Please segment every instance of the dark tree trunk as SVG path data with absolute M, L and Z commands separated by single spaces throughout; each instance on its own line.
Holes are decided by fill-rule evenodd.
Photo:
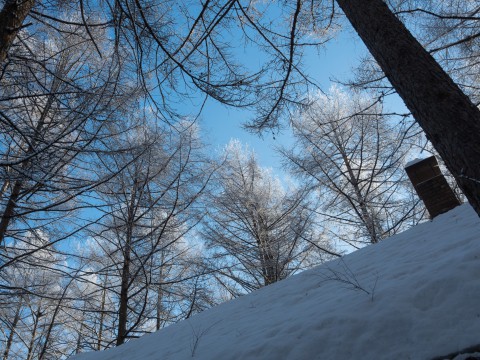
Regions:
M 0 64 L 6 59 L 9 50 L 18 32 L 21 28 L 25 19 L 36 2 L 33 0 L 7 0 L 4 5 L 0 13 Z
M 75 354 L 79 354 L 81 352 L 82 340 L 82 333 L 84 330 L 84 324 L 83 320 L 82 320 L 78 334 L 77 342 L 76 347 Z
M 349 159 L 345 152 L 341 149 L 340 151 L 342 156 L 343 161 L 348 173 L 348 180 L 354 189 L 356 204 L 353 200 L 349 199 L 348 200 L 352 205 L 356 213 L 365 227 L 370 238 L 370 242 L 373 244 L 379 242 L 380 238 L 377 230 L 375 224 L 374 220 L 370 214 L 369 210 L 364 197 L 361 191 L 358 180 L 354 173 Z M 340 145 L 340 142 L 337 136 L 337 140 Z M 357 208 L 357 203 L 359 208 Z
M 24 179 L 20 178 L 15 181 L 8 201 L 0 220 L 0 246 L 3 245 L 7 231 L 12 221 L 15 217 L 15 211 L 17 207 L 17 202 L 24 187 Z M 42 111 L 41 115 L 35 129 L 35 136 L 32 140 L 25 154 L 27 159 L 37 150 L 37 145 L 41 138 L 48 112 L 51 110 L 55 97 L 54 93 L 58 90 L 59 84 L 58 80 L 54 80 L 51 89 L 51 93 L 48 97 L 45 107 Z M 28 170 L 31 165 L 31 160 L 26 160 L 21 167 L 22 171 L 20 172 L 19 176 L 23 177 L 23 174 L 29 172 Z M 7 180 L 2 188 L 2 198 L 4 193 L 4 192 L 8 186 L 8 182 Z
M 57 323 L 56 321 L 56 317 L 57 317 L 61 308 L 62 303 L 65 298 L 66 295 L 69 287 L 72 283 L 72 281 L 65 286 L 65 287 L 60 298 L 57 303 L 53 314 L 45 333 L 43 345 L 40 353 L 38 356 L 38 360 L 42 360 L 47 354 L 47 352 L 52 333 L 54 327 Z M 82 320 L 82 324 L 83 326 L 83 322 Z
M 124 258 L 122 271 L 121 286 L 120 293 L 119 316 L 119 320 L 117 333 L 116 346 L 121 345 L 125 342 L 127 329 L 128 303 L 128 292 L 130 276 L 130 254 L 129 243 L 127 243 Z
M 347 17 L 410 111 L 442 158 L 470 203 L 480 217 L 480 111 L 460 89 L 434 59 L 411 34 L 398 18 L 390 10 L 383 0 L 337 0 Z
M 8 337 L 7 342 L 3 356 L 3 360 L 7 360 L 9 356 L 9 352 L 12 345 L 14 336 L 16 332 L 16 328 L 19 320 L 20 320 L 20 313 L 22 305 L 21 299 L 18 303 L 14 318 L 9 330 L 10 330 L 9 336 Z
M 3 244 L 7 230 L 15 213 L 16 204 L 23 186 L 23 182 L 24 181 L 20 180 L 15 181 L 13 189 L 4 211 L 0 219 L 0 245 L 4 245 Z
M 33 356 L 33 352 L 37 333 L 37 329 L 39 324 L 40 318 L 42 315 L 41 309 L 41 305 L 39 304 L 36 312 L 32 314 L 33 316 L 34 321 L 33 326 L 31 337 L 28 348 L 28 352 L 27 355 L 26 360 L 31 360 Z
M 138 183 L 136 178 L 134 180 L 134 184 L 130 198 L 130 203 L 128 209 L 128 213 L 125 244 L 123 252 L 123 257 L 124 255 L 121 277 L 120 302 L 118 316 L 119 314 L 119 319 L 116 343 L 117 346 L 121 345 L 125 342 L 127 333 L 128 306 L 130 279 L 131 279 L 130 272 L 131 253 L 133 237 L 133 229 L 135 225 L 135 207 Z
M 97 343 L 97 350 L 100 351 L 102 346 L 103 335 L 103 331 L 105 315 L 106 295 L 108 278 L 106 275 L 105 278 L 102 293 L 101 303 L 100 310 L 100 314 L 99 329 Z
M 161 265 L 159 273 L 158 282 L 157 293 L 156 316 L 156 329 L 157 331 L 161 329 L 162 323 L 162 318 L 164 314 L 163 303 L 163 299 L 164 293 L 162 284 L 165 279 L 164 278 L 165 258 L 165 253 L 162 249 L 161 254 L 160 263 Z
M 274 283 L 278 280 L 276 271 L 275 260 L 273 255 L 270 249 L 271 244 L 269 243 L 267 226 L 262 220 L 258 210 L 256 204 L 250 204 L 249 210 L 254 232 L 252 234 L 256 240 L 258 248 L 258 253 L 260 257 L 261 269 L 262 274 L 264 282 L 264 286 L 266 286 Z

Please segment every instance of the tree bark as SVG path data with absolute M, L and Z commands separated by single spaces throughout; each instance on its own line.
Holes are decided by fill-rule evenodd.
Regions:
M 28 353 L 26 359 L 27 360 L 31 360 L 33 356 L 33 352 L 37 333 L 37 329 L 39 324 L 40 318 L 42 315 L 41 308 L 41 304 L 39 304 L 36 312 L 32 314 L 33 320 L 34 320 L 32 332 L 31 337 L 28 348 Z
M 130 277 L 130 253 L 131 239 L 130 230 L 128 230 L 129 234 L 127 234 L 127 241 L 125 246 L 124 255 L 123 265 L 121 279 L 120 299 L 119 310 L 119 320 L 117 333 L 116 346 L 122 345 L 125 341 L 127 329 L 128 303 L 128 292 Z
M 0 64 L 6 59 L 9 49 L 22 26 L 24 21 L 28 14 L 35 4 L 35 0 L 7 0 L 4 5 L 0 14 Z
M 3 245 L 7 231 L 12 221 L 15 217 L 15 211 L 17 207 L 17 202 L 24 187 L 24 173 L 27 173 L 32 161 L 28 158 L 37 150 L 37 146 L 43 134 L 42 134 L 48 114 L 52 107 L 55 99 L 55 94 L 58 90 L 59 84 L 58 78 L 56 78 L 53 82 L 50 95 L 48 97 L 46 104 L 41 113 L 41 115 L 35 128 L 35 135 L 32 139 L 25 154 L 27 159 L 21 166 L 21 171 L 19 174 L 20 178 L 13 183 L 13 188 L 0 220 L 0 246 Z M 6 188 L 4 183 L 4 190 L 2 187 L 2 197 Z M 59 77 L 63 73 L 61 72 L 56 73 Z M 8 184 L 6 180 L 7 188 Z
M 130 272 L 131 250 L 133 238 L 133 229 L 135 225 L 135 204 L 138 184 L 137 179 L 134 179 L 134 183 L 128 208 L 128 212 L 125 246 L 123 251 L 124 255 L 121 279 L 120 299 L 119 310 L 119 319 L 116 343 L 117 346 L 122 345 L 125 341 L 127 334 L 128 303 L 129 295 L 128 293 L 131 279 Z
M 0 246 L 3 246 L 4 239 L 9 225 L 11 221 L 14 216 L 15 210 L 20 193 L 22 189 L 23 184 L 23 180 L 16 180 L 11 194 L 4 211 L 0 219 Z
M 18 303 L 14 318 L 9 330 L 10 330 L 9 336 L 8 337 L 7 342 L 3 356 L 3 360 L 7 360 L 9 356 L 10 349 L 12 345 L 14 336 L 16 332 L 16 328 L 19 320 L 20 320 L 20 313 L 22 305 L 21 299 Z
M 390 10 L 383 0 L 337 0 L 337 2 L 393 86 L 442 158 L 475 211 L 480 214 L 480 111 L 460 89 L 434 59 L 413 36 L 403 24 Z
M 274 257 L 270 249 L 270 245 L 268 238 L 268 231 L 267 227 L 262 220 L 259 212 L 257 208 L 256 204 L 251 204 L 250 209 L 250 214 L 255 232 L 254 234 L 253 234 L 256 240 L 258 248 L 258 252 L 260 256 L 261 266 L 262 275 L 264 280 L 264 286 L 267 286 L 276 282 L 278 279 L 276 272 Z
M 157 331 L 161 329 L 162 322 L 163 308 L 163 293 L 162 284 L 164 280 L 164 274 L 163 272 L 165 264 L 165 253 L 163 249 L 161 252 L 160 265 L 161 263 L 159 274 L 157 292 L 156 316 L 156 329 Z
M 105 278 L 103 286 L 101 302 L 100 311 L 99 329 L 97 343 L 97 350 L 100 351 L 102 346 L 103 334 L 103 329 L 105 316 L 106 296 L 108 278 L 105 274 Z
M 357 203 L 361 211 L 358 211 L 352 200 L 352 204 L 355 212 L 358 214 L 369 235 L 371 243 L 374 244 L 379 242 L 379 235 L 377 230 L 373 219 L 370 215 L 369 210 L 366 204 L 365 199 L 360 189 L 357 177 L 355 175 L 350 162 L 344 150 L 339 147 L 342 158 L 348 174 L 348 180 L 353 187 Z M 337 141 L 340 146 L 340 142 L 336 136 Z
M 59 313 L 63 300 L 64 300 L 67 293 L 69 286 L 73 283 L 73 278 L 65 287 L 60 298 L 57 303 L 51 319 L 46 330 L 44 337 L 42 348 L 40 353 L 38 356 L 38 360 L 40 360 L 44 359 L 44 358 L 47 353 L 48 348 L 53 329 L 56 323 L 56 318 Z M 83 326 L 83 322 L 82 320 L 82 324 Z

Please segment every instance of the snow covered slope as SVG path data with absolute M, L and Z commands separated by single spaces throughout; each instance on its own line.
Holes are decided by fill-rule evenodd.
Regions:
M 105 352 L 81 354 L 74 360 L 138 359 L 146 360 L 189 359 L 296 359 L 429 359 L 452 353 L 480 343 L 480 219 L 468 205 L 462 205 L 428 223 L 424 223 L 374 246 L 370 246 L 337 260 L 262 289 L 249 295 L 221 305 L 168 328 Z

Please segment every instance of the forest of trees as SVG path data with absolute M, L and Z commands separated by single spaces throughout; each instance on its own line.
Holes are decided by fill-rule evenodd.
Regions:
M 192 316 L 219 303 L 245 294 L 360 247 L 372 244 L 427 219 L 425 210 L 402 170 L 408 157 L 421 151 L 438 154 L 471 205 L 480 215 L 480 6 L 477 1 L 451 0 L 333 1 L 260 2 L 235 0 L 177 1 L 147 0 L 64 1 L 2 0 L 0 14 L 0 346 L 2 359 L 62 359 L 79 352 L 107 349 Z M 213 151 L 202 137 L 201 120 L 203 104 L 211 100 L 252 111 L 253 119 L 245 119 L 245 127 L 255 133 L 291 127 L 294 145 L 277 148 L 286 174 L 281 176 L 260 165 L 254 150 L 234 139 L 220 151 Z M 302 67 L 306 46 L 321 49 L 344 28 L 353 27 L 370 52 L 344 82 L 324 90 Z M 385 106 L 385 98 L 396 93 L 404 100 L 410 114 L 397 113 Z M 242 63 L 243 54 L 255 54 L 262 64 Z M 196 110 L 183 106 L 186 102 L 199 104 Z

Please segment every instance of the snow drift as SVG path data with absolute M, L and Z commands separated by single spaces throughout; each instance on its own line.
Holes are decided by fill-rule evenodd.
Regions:
M 75 360 L 139 359 L 146 360 L 163 359 L 351 359 L 430 359 L 457 352 L 480 343 L 480 220 L 469 205 L 463 205 L 429 222 L 422 224 L 373 246 L 367 247 L 349 255 L 211 309 L 179 323 L 116 348 L 102 352 L 81 354 Z

